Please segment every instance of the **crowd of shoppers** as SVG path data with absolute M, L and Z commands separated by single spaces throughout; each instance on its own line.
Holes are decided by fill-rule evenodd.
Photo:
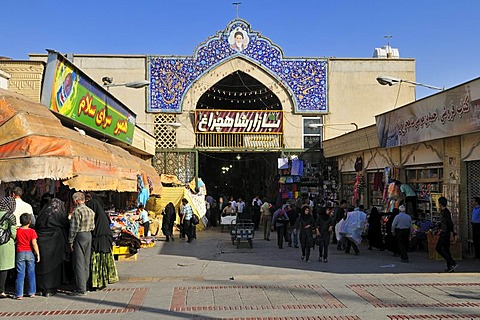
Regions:
M 8 238 L 0 243 L 0 298 L 7 298 L 6 284 L 9 271 L 15 269 L 16 277 L 13 298 L 20 300 L 25 296 L 34 298 L 38 293 L 46 297 L 56 294 L 58 288 L 62 285 L 74 284 L 75 289 L 70 291 L 69 295 L 85 295 L 88 290 L 97 290 L 105 288 L 109 284 L 118 281 L 118 277 L 112 251 L 113 238 L 110 226 L 110 217 L 105 213 L 103 204 L 93 193 L 85 195 L 81 192 L 75 192 L 72 197 L 74 208 L 70 215 L 66 212 L 65 203 L 59 199 L 48 195 L 44 196 L 42 200 L 42 206 L 37 215 L 33 215 L 32 206 L 20 199 L 23 193 L 22 188 L 16 187 L 10 196 L 0 199 L 0 229 L 8 231 Z
M 301 259 L 307 262 L 311 261 L 311 249 L 318 246 L 318 261 L 328 262 L 328 250 L 331 243 L 337 245 L 337 250 L 341 250 L 348 254 L 352 250 L 355 255 L 361 253 L 358 246 L 364 238 L 368 240 L 368 250 L 377 249 L 381 251 L 388 250 L 395 256 L 400 258 L 400 262 L 406 263 L 410 262 L 408 252 L 414 250 L 418 247 L 422 248 L 428 232 L 439 237 L 435 247 L 436 252 L 445 259 L 447 266 L 444 272 L 453 272 L 458 265 L 450 253 L 450 243 L 454 241 L 453 224 L 450 212 L 447 208 L 447 201 L 445 197 L 441 197 L 439 201 L 441 216 L 441 221 L 436 225 L 420 214 L 416 219 L 412 218 L 416 211 L 408 212 L 409 206 L 405 203 L 392 210 L 386 219 L 375 206 L 368 213 L 363 206 L 354 207 L 347 205 L 347 201 L 343 200 L 335 205 L 312 206 L 310 201 L 304 203 L 301 207 L 296 204 L 285 204 L 278 208 L 265 199 L 258 205 L 263 226 L 262 234 L 264 240 L 270 241 L 270 231 L 276 231 L 278 248 L 283 249 L 284 240 L 290 246 L 294 245 L 297 249 L 299 241 L 301 248 Z M 474 231 L 474 239 L 476 259 L 480 259 L 480 198 L 474 197 L 473 202 L 472 223 Z M 254 206 L 259 198 L 255 198 L 252 202 Z

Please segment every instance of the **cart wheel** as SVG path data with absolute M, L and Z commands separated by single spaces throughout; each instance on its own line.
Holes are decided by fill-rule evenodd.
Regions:
M 253 248 L 253 243 L 252 239 L 249 239 L 248 242 L 250 246 L 250 248 Z

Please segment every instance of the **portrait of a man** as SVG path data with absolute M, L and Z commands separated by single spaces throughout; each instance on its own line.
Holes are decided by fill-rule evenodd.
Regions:
M 237 28 L 231 31 L 229 37 L 228 36 L 228 41 L 230 45 L 230 48 L 235 50 L 238 52 L 240 52 L 246 48 L 249 42 L 249 38 L 247 32 L 239 27 L 237 27 Z

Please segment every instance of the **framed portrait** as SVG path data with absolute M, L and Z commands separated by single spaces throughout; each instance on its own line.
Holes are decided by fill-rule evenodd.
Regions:
M 245 49 L 248 45 L 249 41 L 249 37 L 246 31 L 239 27 L 237 27 L 230 32 L 228 39 L 228 43 L 230 44 L 230 48 L 237 51 L 238 52 L 240 52 Z

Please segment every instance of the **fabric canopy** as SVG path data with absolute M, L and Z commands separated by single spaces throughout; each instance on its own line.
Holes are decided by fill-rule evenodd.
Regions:
M 200 222 L 197 226 L 198 229 L 201 230 L 206 226 L 208 221 L 205 216 L 206 212 L 206 208 L 205 197 L 202 195 L 196 195 L 192 193 L 184 187 L 162 187 L 162 196 L 160 199 L 160 207 L 162 211 L 169 202 L 172 202 L 175 207 L 178 208 L 180 207 L 182 198 L 186 198 L 189 202 L 192 208 L 194 213 L 200 218 Z M 177 214 L 177 223 L 179 223 L 179 217 Z
M 78 190 L 111 190 L 137 192 L 137 174 L 146 173 L 155 185 L 152 194 L 161 194 L 161 188 L 160 177 L 154 168 L 144 160 L 134 156 L 122 148 L 105 143 L 63 126 L 59 119 L 47 108 L 43 104 L 36 103 L 23 96 L 0 88 L 0 182 L 37 180 L 42 178 L 61 179 L 67 185 Z

